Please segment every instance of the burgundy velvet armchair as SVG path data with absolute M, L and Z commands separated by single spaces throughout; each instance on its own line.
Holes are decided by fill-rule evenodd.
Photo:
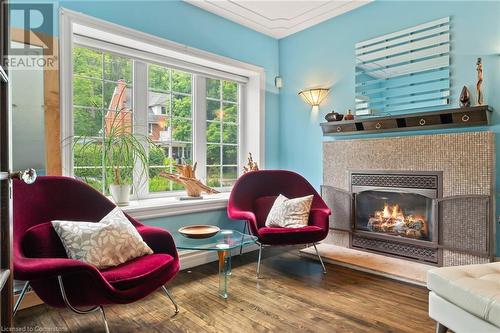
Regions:
M 106 332 L 108 328 L 104 311 L 102 306 L 108 304 L 122 304 L 134 302 L 161 288 L 174 304 L 176 314 L 179 308 L 164 285 L 175 276 L 179 269 L 179 260 L 172 236 L 163 229 L 145 226 L 127 215 L 128 218 L 155 253 L 137 258 L 118 266 L 100 270 L 95 267 L 78 260 L 68 259 L 64 248 L 57 234 L 51 224 L 51 220 L 98 221 L 116 206 L 100 193 L 81 181 L 66 177 L 48 177 L 39 177 L 34 184 L 28 185 L 21 181 L 14 179 L 13 190 L 13 245 L 14 279 L 26 281 L 22 292 L 14 308 L 15 313 L 29 285 L 46 304 L 56 307 L 67 307 L 78 313 L 86 313 L 100 310 L 103 316 Z
M 325 274 L 325 267 L 316 247 L 316 243 L 326 238 L 329 228 L 329 217 L 331 211 L 309 182 L 297 173 L 284 170 L 262 170 L 249 172 L 240 177 L 234 185 L 229 199 L 227 211 L 229 218 L 246 221 L 245 225 L 253 235 L 258 236 L 259 252 L 257 271 L 259 277 L 262 251 L 263 246 L 284 245 L 313 244 Z M 309 217 L 309 222 L 307 226 L 300 228 L 284 228 L 266 227 L 265 222 L 268 214 L 275 200 L 279 194 L 292 198 L 310 195 L 314 196 Z

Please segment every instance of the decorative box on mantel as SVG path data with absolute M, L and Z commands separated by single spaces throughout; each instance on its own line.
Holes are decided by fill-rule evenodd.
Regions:
M 358 134 L 384 132 L 412 130 L 439 129 L 446 128 L 489 125 L 492 110 L 488 105 L 471 107 L 450 109 L 417 113 L 403 114 L 381 117 L 363 117 L 358 119 L 345 121 L 336 121 L 321 123 L 322 130 L 324 135 Z

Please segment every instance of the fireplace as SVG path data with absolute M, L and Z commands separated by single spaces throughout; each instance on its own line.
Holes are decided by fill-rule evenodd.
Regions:
M 494 221 L 495 137 L 491 132 L 468 132 L 460 133 L 330 141 L 323 144 L 323 183 L 321 190 L 323 198 L 333 212 L 330 218 L 330 233 L 324 243 L 365 251 L 443 266 L 474 264 L 489 262 L 494 259 L 495 242 Z
M 438 260 L 437 242 L 438 226 L 436 217 L 435 200 L 441 196 L 442 172 L 416 172 L 408 171 L 404 172 L 382 171 L 358 172 L 352 171 L 350 175 L 354 212 L 354 217 L 351 240 L 351 246 L 424 261 L 437 264 Z
M 439 265 L 441 261 L 439 241 L 439 209 L 442 198 L 442 172 L 418 171 L 349 171 L 349 192 L 336 187 L 322 186 L 322 196 L 333 211 L 330 220 L 330 229 L 349 233 L 348 247 Z
M 377 235 L 394 237 L 400 240 L 404 238 L 421 241 L 434 242 L 437 224 L 435 220 L 435 209 L 433 200 L 440 196 L 441 173 L 430 174 L 400 173 L 383 171 L 379 173 L 351 172 L 351 190 L 354 195 L 354 231 L 361 234 L 372 233 Z
M 349 237 L 347 247 L 442 266 L 444 255 L 450 251 L 458 252 L 463 258 L 476 257 L 480 260 L 491 260 L 492 244 L 491 204 L 489 196 L 472 194 L 446 197 L 442 197 L 442 172 L 415 171 L 349 171 L 350 191 L 334 187 L 323 185 L 322 190 L 323 197 L 332 210 L 330 221 L 330 229 L 348 233 Z

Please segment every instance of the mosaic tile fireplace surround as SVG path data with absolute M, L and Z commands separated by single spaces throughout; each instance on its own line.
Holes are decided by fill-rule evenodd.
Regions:
M 325 242 L 336 245 L 443 266 L 489 262 L 493 260 L 494 250 L 493 196 L 495 168 L 494 132 L 468 132 L 459 133 L 368 139 L 344 140 L 324 142 L 323 177 L 322 195 L 333 211 L 330 221 L 330 234 Z

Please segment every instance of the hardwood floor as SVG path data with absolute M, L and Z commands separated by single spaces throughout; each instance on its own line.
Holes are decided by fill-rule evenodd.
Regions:
M 298 250 L 287 248 L 265 248 L 261 279 L 256 279 L 255 274 L 257 252 L 233 257 L 233 267 L 228 300 L 221 299 L 217 294 L 218 279 L 216 262 L 183 271 L 167 286 L 176 299 L 181 310 L 175 317 L 172 304 L 160 291 L 143 300 L 132 304 L 105 307 L 110 332 L 299 332 L 434 332 L 434 323 L 427 315 L 427 289 L 334 265 L 327 265 L 328 274 L 322 275 L 320 263 L 298 256 Z M 15 318 L 15 325 L 20 328 L 33 327 L 39 331 L 104 332 L 101 314 L 77 315 L 66 309 L 56 309 L 41 305 L 36 307 L 20 311 Z

